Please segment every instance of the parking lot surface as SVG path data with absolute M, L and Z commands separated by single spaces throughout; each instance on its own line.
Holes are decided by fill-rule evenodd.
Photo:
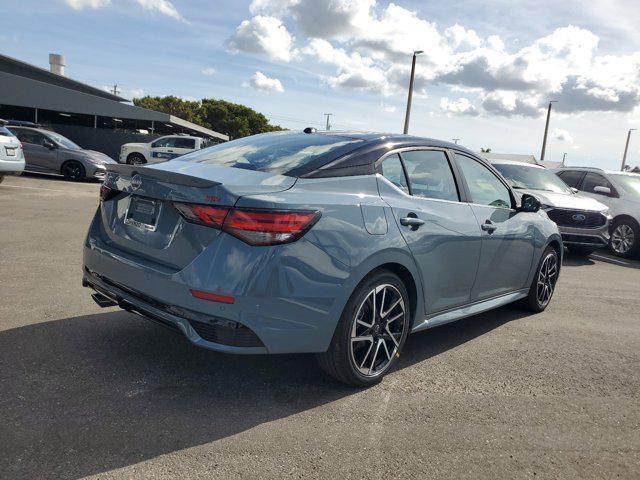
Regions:
M 640 262 L 622 260 L 600 253 L 588 260 L 567 256 L 554 300 L 546 313 L 532 316 L 511 306 L 411 336 L 398 368 L 379 385 L 367 390 L 353 390 L 324 377 L 311 355 L 239 357 L 198 350 L 180 336 L 119 309 L 100 309 L 81 286 L 81 250 L 83 239 L 98 202 L 99 183 L 74 184 L 48 177 L 27 176 L 4 179 L 0 192 L 0 479 L 83 478 L 430 478 L 640 478 Z

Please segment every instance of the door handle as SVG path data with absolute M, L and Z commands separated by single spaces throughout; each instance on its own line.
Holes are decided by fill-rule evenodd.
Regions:
M 167 152 L 172 153 L 173 153 L 173 150 L 167 150 Z
M 410 216 L 406 217 L 404 217 L 400 218 L 400 224 L 404 226 L 408 226 L 412 227 L 412 230 L 415 230 L 421 226 L 425 224 L 425 221 L 416 217 Z
M 486 222 L 480 226 L 483 231 L 489 232 L 487 233 L 492 234 L 497 228 L 490 220 L 486 220 Z

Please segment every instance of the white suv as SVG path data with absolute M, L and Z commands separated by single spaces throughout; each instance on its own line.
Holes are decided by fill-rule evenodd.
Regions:
M 183 135 L 172 135 L 161 137 L 149 143 L 127 143 L 122 145 L 118 163 L 137 164 L 154 163 L 163 162 L 210 145 L 210 140 L 198 137 Z

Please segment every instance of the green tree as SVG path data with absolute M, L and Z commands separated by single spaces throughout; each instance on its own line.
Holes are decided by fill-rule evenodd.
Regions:
M 262 114 L 246 106 L 216 99 L 204 99 L 200 101 L 187 101 L 174 96 L 156 97 L 147 96 L 132 100 L 136 106 L 170 114 L 221 133 L 227 134 L 233 139 L 255 134 L 283 130 L 280 126 L 269 124 L 268 119 Z

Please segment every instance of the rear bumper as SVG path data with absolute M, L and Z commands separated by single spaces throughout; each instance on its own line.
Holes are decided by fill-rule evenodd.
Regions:
M 24 171 L 25 165 L 25 160 L 20 160 L 15 161 L 13 160 L 9 161 L 5 160 L 0 160 L 0 175 L 20 175 Z
M 604 226 L 594 229 L 564 227 L 559 227 L 564 244 L 569 246 L 572 245 L 598 248 L 602 248 L 607 246 L 609 242 L 609 223 L 607 222 Z

